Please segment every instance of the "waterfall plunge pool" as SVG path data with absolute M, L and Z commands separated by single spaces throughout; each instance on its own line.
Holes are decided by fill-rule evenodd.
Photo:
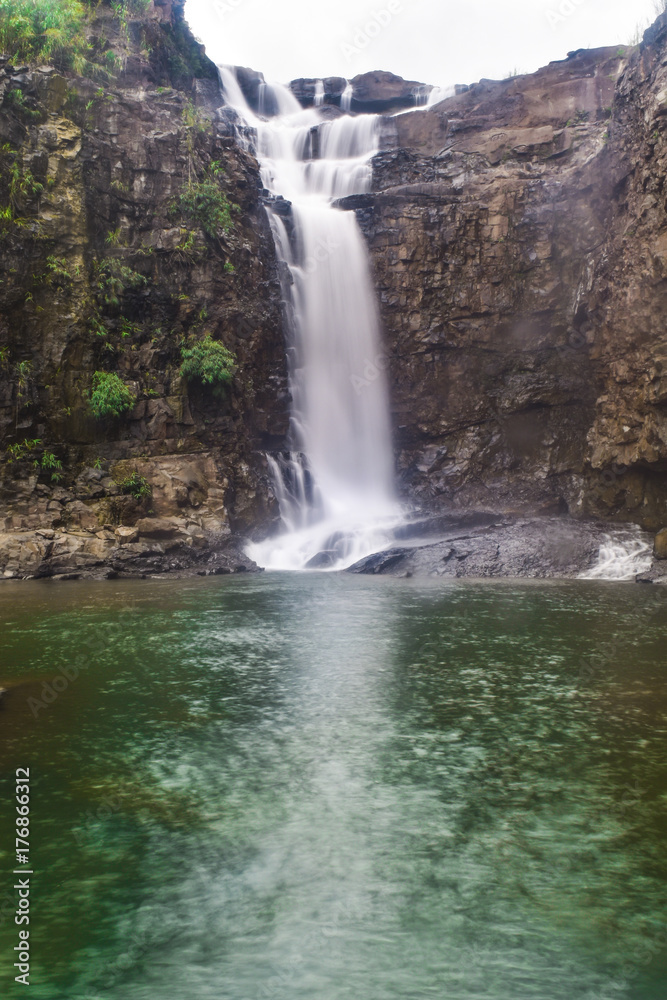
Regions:
M 14 769 L 31 767 L 32 1000 L 317 1000 L 426 998 L 514 1000 L 659 1000 L 667 980 L 666 669 L 667 590 L 594 581 L 478 583 L 357 577 L 344 574 L 269 574 L 255 577 L 170 581 L 5 584 L 0 590 L 2 629 L 2 839 L 4 872 L 13 868 Z M 5 914 L 0 926 L 5 998 L 24 995 L 8 974 L 17 929 Z

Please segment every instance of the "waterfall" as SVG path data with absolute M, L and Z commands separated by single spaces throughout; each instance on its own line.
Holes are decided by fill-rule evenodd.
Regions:
M 268 191 L 291 202 L 291 227 L 268 206 L 277 252 L 290 274 L 288 359 L 292 402 L 290 454 L 269 459 L 282 519 L 282 531 L 273 538 L 248 546 L 248 554 L 266 569 L 343 568 L 389 544 L 402 515 L 393 491 L 393 463 L 388 402 L 377 306 L 367 251 L 354 213 L 336 206 L 337 199 L 369 190 L 372 177 L 370 160 L 378 148 L 379 120 L 377 116 L 345 116 L 326 122 L 317 108 L 303 110 L 289 90 L 277 83 L 260 86 L 257 115 L 247 106 L 232 68 L 219 68 L 226 99 L 253 130 L 263 184 Z
M 441 102 L 454 96 L 456 92 L 456 88 L 453 86 L 442 87 L 436 86 L 431 89 L 426 102 L 428 107 L 432 107 Z
M 635 526 L 626 526 L 606 535 L 600 549 L 596 565 L 580 575 L 580 579 L 597 580 L 630 581 L 649 570 L 653 562 L 650 537 Z

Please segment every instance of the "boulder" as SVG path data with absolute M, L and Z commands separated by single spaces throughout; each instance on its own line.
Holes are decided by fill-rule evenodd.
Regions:
M 84 503 L 80 501 L 76 501 L 67 504 L 60 519 L 71 529 L 76 529 L 93 532 L 97 532 L 100 528 L 100 523 L 98 518 L 94 512 Z
M 410 108 L 416 106 L 416 94 L 425 87 L 417 81 L 406 81 L 401 77 L 387 71 L 372 71 L 355 77 L 351 82 L 353 90 L 352 95 L 351 110 L 360 113 L 384 113 L 403 108 Z
M 658 532 L 655 538 L 654 551 L 656 558 L 661 559 L 667 559 L 667 527 Z
M 134 542 L 139 538 L 139 531 L 138 527 L 120 526 L 115 529 L 114 533 L 120 545 L 127 544 Z
M 371 555 L 351 567 L 347 572 L 365 574 L 399 576 L 403 575 L 466 578 L 516 578 L 555 579 L 576 578 L 588 571 L 597 563 L 601 546 L 607 537 L 602 525 L 577 521 L 567 518 L 535 518 L 523 519 L 507 517 L 495 523 L 484 523 L 485 517 L 480 517 L 478 527 L 443 526 L 438 537 L 429 542 L 427 538 L 414 538 L 412 546 L 407 539 L 402 544 Z
M 175 538 L 181 534 L 183 530 L 183 526 L 181 522 L 168 518 L 157 517 L 153 518 L 143 518 L 138 521 L 135 527 L 139 535 L 146 538 L 163 539 L 170 539 Z

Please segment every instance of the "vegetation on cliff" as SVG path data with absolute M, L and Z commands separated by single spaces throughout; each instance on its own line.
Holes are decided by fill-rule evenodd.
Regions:
M 30 0 L 0 0 L 0 50 L 12 60 L 33 63 L 48 63 L 61 70 L 72 69 L 79 73 L 112 69 L 115 60 L 110 60 L 95 67 L 95 49 L 89 38 L 89 23 L 101 6 L 112 9 L 127 34 L 127 19 L 145 12 L 151 0 Z
M 260 487 L 259 434 L 265 434 L 270 407 L 250 408 L 257 386 L 284 386 L 279 287 L 273 268 L 273 243 L 259 202 L 261 187 L 256 166 L 238 147 L 213 115 L 220 101 L 216 70 L 186 27 L 182 0 L 161 4 L 75 0 L 0 0 L 0 573 L 51 575 L 73 562 L 89 569 L 111 560 L 117 541 L 109 525 L 133 526 L 142 516 L 184 518 L 198 525 L 196 549 L 181 523 L 182 561 L 188 565 L 211 555 L 206 539 L 226 530 L 230 516 L 248 523 L 265 516 L 266 491 Z M 123 547 L 121 562 L 144 567 L 156 557 L 149 542 Z M 23 536 L 44 528 L 64 538 L 62 554 L 49 552 L 47 535 L 26 549 Z
M 127 61 L 138 41 L 164 85 L 186 86 L 193 77 L 215 79 L 215 69 L 189 31 L 183 20 L 180 6 L 167 32 L 144 17 L 150 6 L 150 0 L 0 0 L 0 53 L 16 64 L 24 63 L 52 66 L 61 72 L 71 71 L 102 81 L 109 80 L 126 66 Z M 104 18 L 113 18 L 113 30 L 99 29 Z
M 182 349 L 182 364 L 179 372 L 183 378 L 197 380 L 205 386 L 211 386 L 219 389 L 232 381 L 236 368 L 236 357 L 222 343 L 213 340 L 208 333 L 204 339 Z
M 96 418 L 101 419 L 108 417 L 118 417 L 134 406 L 135 396 L 118 375 L 111 372 L 96 371 L 93 377 L 93 388 L 90 399 L 91 408 Z

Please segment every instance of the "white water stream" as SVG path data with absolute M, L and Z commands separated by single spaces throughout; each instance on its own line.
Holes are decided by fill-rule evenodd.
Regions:
M 649 537 L 636 526 L 626 526 L 608 534 L 601 545 L 597 564 L 581 575 L 579 579 L 618 581 L 632 581 L 639 575 L 648 571 L 653 563 L 651 546 Z
M 336 208 L 335 200 L 370 189 L 371 158 L 378 148 L 378 117 L 347 115 L 327 123 L 318 108 L 304 110 L 286 86 L 261 84 L 258 116 L 248 106 L 232 68 L 219 68 L 226 100 L 256 133 L 255 147 L 265 188 L 292 203 L 290 224 L 268 209 L 278 253 L 289 269 L 290 342 L 288 351 L 292 400 L 292 453 L 289 458 L 270 458 L 284 529 L 272 539 L 249 545 L 248 554 L 266 569 L 343 568 L 389 544 L 392 530 L 403 518 L 393 490 L 393 462 L 388 403 L 376 300 L 370 273 L 368 255 L 354 212 Z

